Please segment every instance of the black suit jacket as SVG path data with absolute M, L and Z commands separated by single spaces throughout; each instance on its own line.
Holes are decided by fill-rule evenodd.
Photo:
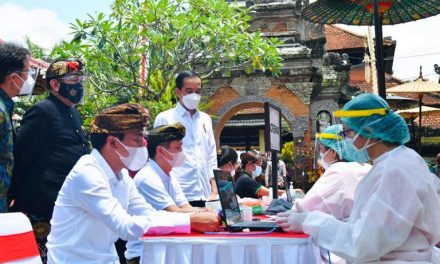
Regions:
M 32 214 L 47 220 L 51 219 L 55 200 L 67 175 L 81 156 L 89 152 L 89 144 L 86 136 L 81 127 L 82 123 L 79 113 L 74 107 L 69 107 L 57 99 L 54 95 L 50 94 L 48 98 L 38 103 L 26 112 L 22 120 L 20 129 L 14 149 L 14 168 L 9 191 L 10 199 L 16 199 L 16 204 L 14 210 Z

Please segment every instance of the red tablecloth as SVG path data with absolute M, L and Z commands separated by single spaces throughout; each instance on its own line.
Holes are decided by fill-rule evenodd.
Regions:
M 232 238 L 236 237 L 253 239 L 258 238 L 281 238 L 279 239 L 285 238 L 289 239 L 294 238 L 308 238 L 309 235 L 302 233 L 294 233 L 278 232 L 274 232 L 267 234 L 259 234 L 262 232 L 218 232 L 218 234 L 205 234 L 201 233 L 181 234 L 160 235 L 156 236 L 143 236 L 142 239 L 144 240 L 162 238 L 189 238 L 187 237 L 194 238 L 210 238 L 214 237 L 219 238 Z

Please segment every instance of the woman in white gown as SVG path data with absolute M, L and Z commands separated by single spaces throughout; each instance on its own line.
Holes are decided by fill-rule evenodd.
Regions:
M 360 162 L 373 161 L 373 167 L 358 185 L 351 214 L 346 223 L 328 214 L 318 211 L 300 213 L 280 214 L 277 221 L 285 231 L 302 231 L 310 235 L 317 244 L 344 258 L 353 263 L 440 263 L 440 259 L 433 246 L 440 241 L 440 201 L 434 186 L 434 182 L 424 161 L 415 151 L 404 146 L 409 140 L 408 127 L 402 118 L 391 110 L 385 100 L 373 94 L 364 94 L 354 98 L 346 104 L 342 110 L 335 112 L 335 116 L 340 118 L 344 126 L 344 140 L 346 149 L 351 148 L 350 158 Z
M 303 199 L 297 201 L 297 205 L 307 211 L 320 211 L 332 215 L 338 220 L 346 221 L 350 215 L 352 209 L 355 190 L 358 184 L 367 172 L 371 169 L 371 165 L 365 163 L 351 162 L 347 152 L 342 150 L 341 143 L 342 138 L 341 134 L 342 130 L 342 125 L 331 125 L 322 132 L 316 135 L 316 139 L 319 144 L 316 148 L 315 152 L 319 150 L 321 166 L 325 169 L 324 173 L 307 193 Z M 346 264 L 345 260 L 331 253 L 331 263 L 336 264 Z M 328 251 L 321 248 L 321 254 L 323 263 L 329 263 Z

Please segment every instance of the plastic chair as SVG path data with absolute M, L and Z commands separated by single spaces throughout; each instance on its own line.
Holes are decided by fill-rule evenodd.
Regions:
M 38 248 L 32 228 L 30 221 L 23 213 L 0 213 L 0 263 L 41 264 L 42 262 L 40 257 Z

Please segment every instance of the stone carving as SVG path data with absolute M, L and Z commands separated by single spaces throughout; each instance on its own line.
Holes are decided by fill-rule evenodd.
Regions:
M 311 127 L 312 136 L 314 136 L 316 132 L 320 131 L 318 124 L 319 123 L 318 119 L 320 113 L 325 112 L 329 115 L 330 123 L 331 124 L 333 124 L 333 115 L 332 113 L 338 109 L 339 109 L 339 106 L 337 102 L 338 98 L 332 98 L 328 99 L 324 99 L 318 100 L 313 101 L 311 105 L 310 106 L 310 110 L 311 124 L 315 124 Z
M 304 104 L 310 104 L 310 101 L 313 89 L 313 83 L 288 83 L 284 85 L 286 86 L 286 88 L 296 95 Z
M 329 112 L 327 111 L 322 111 L 320 112 L 319 112 L 316 119 L 317 121 L 317 133 L 323 132 L 324 130 L 332 124 L 331 116 Z

